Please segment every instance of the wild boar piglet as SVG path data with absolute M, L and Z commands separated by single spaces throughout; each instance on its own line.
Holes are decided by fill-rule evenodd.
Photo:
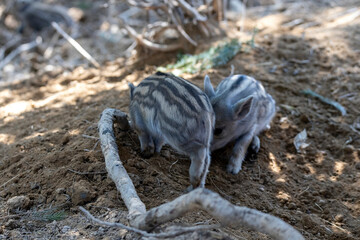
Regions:
M 138 135 L 140 141 L 142 154 L 146 157 L 151 156 L 155 152 L 159 152 L 164 144 L 168 144 L 177 151 L 190 157 L 191 163 L 189 171 L 191 184 L 190 189 L 198 187 L 204 187 L 206 175 L 210 164 L 210 148 L 215 121 L 215 116 L 209 99 L 205 93 L 199 88 L 193 84 L 179 77 L 165 73 L 157 72 L 157 73 L 144 79 L 137 87 L 129 83 L 131 100 L 129 109 L 132 127 Z
M 251 77 L 243 75 L 233 75 L 221 81 L 215 90 L 212 85 L 208 76 L 205 77 L 204 82 L 205 93 L 209 96 L 211 102 L 215 113 L 216 119 L 214 134 L 211 150 L 213 151 L 223 147 L 231 142 L 235 142 L 233 150 L 227 166 L 227 171 L 233 174 L 237 174 L 241 170 L 242 164 L 249 146 L 257 153 L 260 148 L 260 141 L 257 135 L 265 129 L 269 129 L 271 120 L 275 114 L 276 109 L 274 99 L 267 93 L 260 82 Z

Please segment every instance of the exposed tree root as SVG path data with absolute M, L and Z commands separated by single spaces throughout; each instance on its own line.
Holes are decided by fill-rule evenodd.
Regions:
M 175 199 L 172 201 L 146 211 L 145 205 L 140 199 L 137 194 L 133 184 L 121 162 L 118 151 L 114 134 L 113 125 L 114 121 L 118 123 L 120 128 L 124 130 L 130 129 L 126 114 L 116 109 L 105 109 L 98 124 L 101 146 L 105 158 L 106 166 L 109 175 L 116 185 L 129 211 L 128 217 L 131 225 L 134 228 L 149 231 L 161 224 L 180 217 L 191 211 L 200 210 L 206 211 L 211 216 L 219 221 L 223 227 L 233 227 L 231 228 L 246 227 L 264 233 L 276 239 L 304 239 L 302 235 L 291 226 L 280 219 L 274 216 L 249 208 L 236 206 L 224 199 L 218 194 L 207 189 L 201 188 L 196 189 Z

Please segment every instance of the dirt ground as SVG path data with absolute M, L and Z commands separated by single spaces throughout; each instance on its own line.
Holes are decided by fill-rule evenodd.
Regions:
M 246 160 L 241 171 L 237 176 L 226 173 L 227 149 L 219 150 L 213 153 L 206 186 L 234 204 L 253 208 L 279 217 L 299 230 L 306 239 L 360 239 L 360 16 L 360 1 L 289 1 L 279 9 L 255 8 L 249 9 L 244 32 L 251 32 L 255 26 L 259 29 L 255 39 L 256 47 L 240 53 L 223 68 L 212 69 L 198 74 L 184 74 L 183 77 L 202 87 L 205 74 L 209 75 L 215 85 L 228 75 L 233 64 L 236 73 L 248 74 L 261 81 L 267 90 L 277 102 L 277 112 L 270 129 L 260 135 L 261 147 L 258 157 Z M 105 220 L 126 223 L 127 210 L 114 184 L 107 176 L 104 159 L 98 143 L 97 122 L 102 111 L 107 107 L 116 108 L 128 113 L 129 97 L 127 82 L 139 83 L 142 79 L 156 71 L 156 67 L 175 61 L 175 55 L 159 54 L 155 57 L 143 58 L 131 64 L 121 59 L 105 63 L 102 73 L 95 69 L 78 67 L 68 73 L 48 72 L 25 81 L 1 84 L 0 92 L 0 239 L 136 239 L 140 236 L 122 230 L 94 225 L 79 212 L 77 206 L 83 206 L 96 216 Z M 148 209 L 169 201 L 183 194 L 189 184 L 188 171 L 190 162 L 188 158 L 178 154 L 166 145 L 158 156 L 147 159 L 140 158 L 139 140 L 134 132 L 124 132 L 116 129 L 120 157 L 132 180 L 140 197 Z M 243 229 L 224 228 L 206 232 L 198 232 L 186 235 L 180 239 L 269 239 L 265 235 Z M 23 195 L 31 199 L 26 205 L 29 214 L 15 217 L 8 217 L 12 213 L 6 203 L 11 197 Z M 192 225 L 199 222 L 217 222 L 204 212 L 194 212 L 168 224 Z M 42 221 L 35 212 L 56 207 L 65 209 L 67 216 L 61 221 Z M 310 89 L 341 104 L 346 108 L 347 113 L 344 117 L 337 109 L 301 92 L 306 89 Z M 309 146 L 298 153 L 293 145 L 294 137 L 303 130 L 307 129 Z M 239 22 L 230 22 L 229 38 L 244 36 L 233 30 L 239 27 Z M 213 42 L 199 48 L 197 53 L 217 43 Z

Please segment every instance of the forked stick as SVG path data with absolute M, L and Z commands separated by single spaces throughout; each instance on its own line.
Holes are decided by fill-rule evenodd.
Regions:
M 304 239 L 302 235 L 291 226 L 280 219 L 274 216 L 249 208 L 236 206 L 224 199 L 218 194 L 207 189 L 199 188 L 179 197 L 172 201 L 146 211 L 144 203 L 140 199 L 137 194 L 133 184 L 121 162 L 119 155 L 113 128 L 114 121 L 119 124 L 120 129 L 126 130 L 129 129 L 129 123 L 126 114 L 119 110 L 107 108 L 103 111 L 98 126 L 102 150 L 105 158 L 106 168 L 110 177 L 115 183 L 129 211 L 128 218 L 131 226 L 139 229 L 148 231 L 163 223 L 167 222 L 182 216 L 188 212 L 200 209 L 205 211 L 220 222 L 225 227 L 234 227 L 232 228 L 245 227 L 267 234 L 273 238 L 282 240 L 289 239 L 300 240 Z

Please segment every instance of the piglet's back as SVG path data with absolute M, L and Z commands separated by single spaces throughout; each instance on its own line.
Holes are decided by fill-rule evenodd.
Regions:
M 153 135 L 162 135 L 167 143 L 169 143 L 180 152 L 190 151 L 201 146 L 209 146 L 212 137 L 210 129 L 213 129 L 214 121 L 214 115 L 211 104 L 207 96 L 195 85 L 183 79 L 170 74 L 158 72 L 157 73 L 144 79 L 138 86 L 131 91 L 131 98 L 130 111 L 137 109 L 141 109 L 141 113 L 146 120 L 145 124 L 147 129 L 149 129 Z

